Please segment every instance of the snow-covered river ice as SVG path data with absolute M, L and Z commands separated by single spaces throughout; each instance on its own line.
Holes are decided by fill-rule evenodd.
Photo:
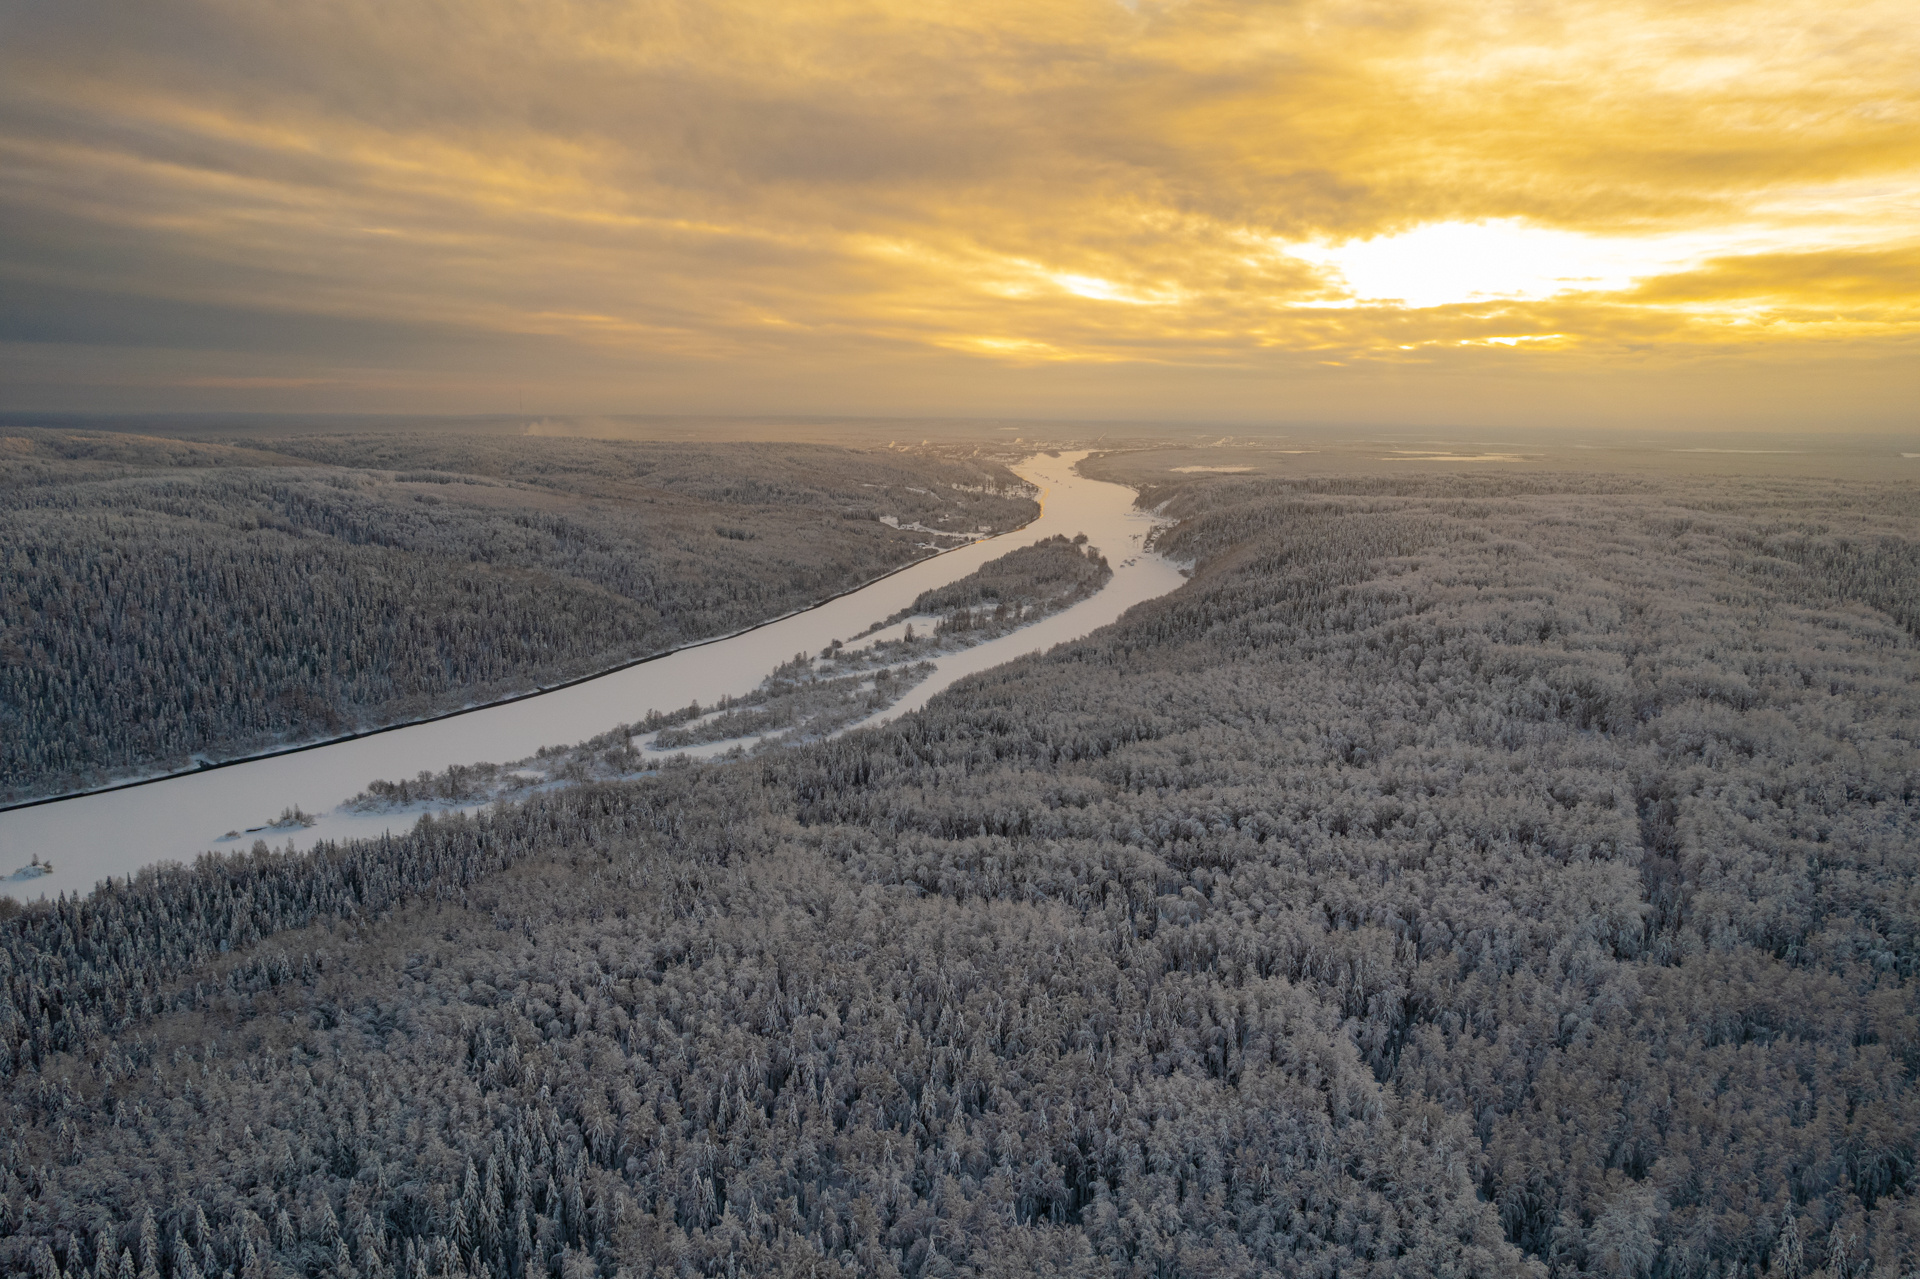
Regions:
M 357 813 L 339 807 L 373 780 L 401 778 L 458 764 L 522 760 L 543 746 L 572 744 L 646 715 L 750 692 L 780 662 L 854 636 L 908 606 L 920 592 L 957 580 L 1007 551 L 1056 534 L 1085 534 L 1107 557 L 1115 575 L 1099 593 L 1028 628 L 938 659 L 937 672 L 868 724 L 911 712 L 956 679 L 1084 635 L 1115 620 L 1130 606 L 1172 591 L 1184 580 L 1175 565 L 1143 549 L 1154 518 L 1133 508 L 1133 490 L 1080 476 L 1073 469 L 1084 453 L 1032 457 L 1012 469 L 1041 489 L 1042 515 L 1027 528 L 953 549 L 827 603 L 741 634 L 691 647 L 594 679 L 517 701 L 342 742 L 0 814 L 0 892 L 22 899 L 86 891 L 108 876 L 123 876 L 159 861 L 186 861 L 209 849 L 245 847 L 253 840 L 221 841 L 226 831 L 261 827 L 290 806 L 318 816 L 316 825 L 260 832 L 275 847 L 368 836 L 411 827 L 418 813 Z M 24 879 L 14 873 L 35 858 L 52 864 L 52 872 Z

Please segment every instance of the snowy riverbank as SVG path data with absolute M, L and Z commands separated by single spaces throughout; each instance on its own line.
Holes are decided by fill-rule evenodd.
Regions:
M 1042 515 L 1024 530 L 974 542 L 822 605 L 746 633 L 535 697 L 373 736 L 122 790 L 0 813 L 0 868 L 27 864 L 32 855 L 56 863 L 54 872 L 23 881 L 0 881 L 0 892 L 22 898 L 86 891 L 107 875 L 122 876 L 159 861 L 190 859 L 221 844 L 224 833 L 258 826 L 292 806 L 318 817 L 313 825 L 274 832 L 274 846 L 367 836 L 410 825 L 417 813 L 355 813 L 341 806 L 375 779 L 409 777 L 483 760 L 521 760 L 550 745 L 577 742 L 658 711 L 746 695 L 772 669 L 798 652 L 816 652 L 908 607 L 923 591 L 959 580 L 1008 550 L 1054 534 L 1086 533 L 1114 564 L 1114 579 L 1099 593 L 1030 627 L 938 660 L 936 671 L 879 716 L 905 714 L 962 676 L 1082 635 L 1114 620 L 1130 605 L 1170 592 L 1183 580 L 1174 565 L 1141 549 L 1155 518 L 1133 508 L 1133 490 L 1075 474 L 1079 454 L 1032 457 L 1014 469 L 1042 489 Z

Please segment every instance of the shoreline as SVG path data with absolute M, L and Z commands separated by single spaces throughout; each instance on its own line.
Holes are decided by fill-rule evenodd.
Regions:
M 0 881 L 0 895 L 23 901 L 78 890 L 159 862 L 191 862 L 203 853 L 231 848 L 218 832 L 256 827 L 265 816 L 293 805 L 320 818 L 315 826 L 288 834 L 298 846 L 376 836 L 393 829 L 392 817 L 348 811 L 341 803 L 365 787 L 369 778 L 400 778 L 479 760 L 517 760 L 558 743 L 578 743 L 651 707 L 674 707 L 748 693 L 758 676 L 794 656 L 868 629 L 872 622 L 910 604 L 920 590 L 959 577 L 1010 548 L 1055 532 L 1085 532 L 1122 564 L 1106 590 L 1034 626 L 940 660 L 935 682 L 943 685 L 964 672 L 967 657 L 1011 659 L 1030 646 L 1041 650 L 1110 621 L 1138 598 L 1178 587 L 1180 579 L 1170 571 L 1155 587 L 1126 583 L 1134 571 L 1124 564 L 1154 521 L 1138 508 L 1135 488 L 1087 478 L 1073 467 L 1084 454 L 1039 452 L 1016 465 L 1039 501 L 1036 518 L 1014 530 L 966 542 L 906 564 L 817 606 L 629 663 L 607 673 L 453 714 L 317 743 L 306 743 L 215 766 L 30 803 L 0 812 L 0 863 L 10 870 L 34 852 L 54 854 L 57 872 L 27 884 Z M 252 764 L 252 772 L 231 771 L 238 762 Z
M 39 798 L 0 803 L 0 813 L 18 811 L 132 789 L 315 750 L 447 720 L 544 696 L 699 648 L 731 640 L 810 612 L 909 570 L 979 543 L 1016 534 L 1038 522 L 1044 514 L 1044 491 L 1034 499 L 1042 511 L 1022 525 L 985 537 L 974 537 L 899 566 L 800 607 L 729 632 L 696 640 L 512 695 L 399 722 L 172 771 Z

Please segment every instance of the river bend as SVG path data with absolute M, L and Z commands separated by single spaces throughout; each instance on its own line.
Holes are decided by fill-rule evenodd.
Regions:
M 748 694 L 779 662 L 856 634 L 909 605 L 920 592 L 957 580 L 1009 550 L 1055 534 L 1085 534 L 1108 558 L 1115 575 L 1098 594 L 1027 628 L 937 660 L 937 672 L 869 724 L 910 712 L 961 677 L 1080 636 L 1111 622 L 1133 604 L 1165 594 L 1183 581 L 1177 568 L 1142 547 L 1154 518 L 1133 508 L 1133 490 L 1078 475 L 1073 468 L 1085 453 L 1032 457 L 1012 468 L 1041 489 L 1042 515 L 1026 528 L 951 550 L 833 600 L 741 634 L 691 647 L 564 688 L 450 717 L 305 750 L 0 814 L 0 892 L 21 899 L 87 891 L 107 876 L 125 876 L 158 861 L 188 861 L 206 850 L 246 847 L 254 837 L 222 842 L 224 832 L 261 826 L 292 805 L 320 817 L 315 826 L 261 832 L 276 847 L 369 836 L 411 827 L 418 814 L 362 814 L 338 807 L 373 780 L 398 778 L 480 761 L 504 762 L 529 757 L 542 746 L 574 743 L 658 711 Z M 29 879 L 11 877 L 35 856 L 54 865 L 52 873 Z

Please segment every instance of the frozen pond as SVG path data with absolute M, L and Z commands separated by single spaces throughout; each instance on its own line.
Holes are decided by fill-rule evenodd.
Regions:
M 780 662 L 853 636 L 909 605 L 920 592 L 958 579 L 1009 550 L 1055 534 L 1086 533 L 1115 569 L 1113 579 L 1097 595 L 1022 630 L 939 660 L 937 672 L 872 723 L 911 711 L 960 677 L 1085 634 L 1137 603 L 1172 591 L 1183 579 L 1173 564 L 1141 550 L 1153 518 L 1133 508 L 1134 491 L 1074 474 L 1073 467 L 1085 454 L 1032 457 L 1012 469 L 1041 488 L 1042 515 L 1028 528 L 946 552 L 833 601 L 742 634 L 687 649 L 582 683 L 519 701 L 344 742 L 109 792 L 0 813 L 0 892 L 21 898 L 86 891 L 107 875 L 123 876 L 155 861 L 190 860 L 205 850 L 245 848 L 258 836 L 277 847 L 409 829 L 418 814 L 355 814 L 337 807 L 375 779 L 396 779 L 467 763 L 524 759 L 543 746 L 575 743 L 657 711 L 747 694 Z M 223 843 L 224 832 L 260 827 L 291 806 L 320 817 L 312 827 L 266 830 Z M 49 874 L 14 877 L 34 856 L 54 866 Z

